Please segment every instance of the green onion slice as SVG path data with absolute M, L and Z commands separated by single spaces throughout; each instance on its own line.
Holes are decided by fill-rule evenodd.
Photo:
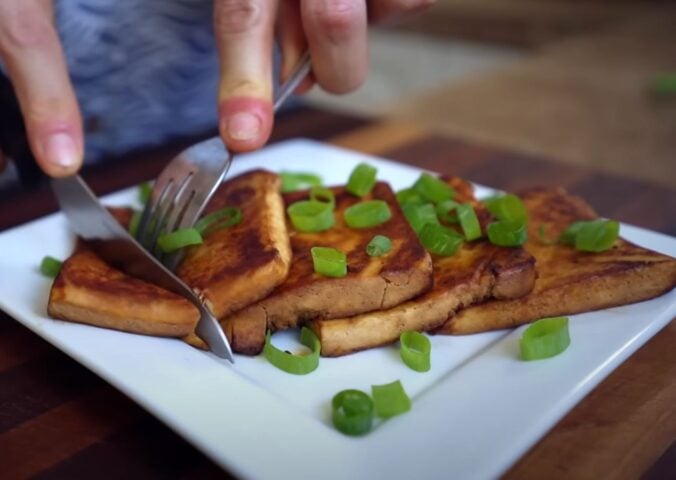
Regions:
M 288 373 L 298 375 L 304 375 L 312 372 L 318 367 L 319 363 L 321 346 L 319 340 L 313 331 L 306 327 L 302 327 L 300 334 L 300 342 L 311 350 L 311 353 L 300 355 L 296 355 L 280 350 L 271 343 L 271 332 L 267 331 L 263 352 L 265 358 L 272 364 L 278 368 Z
M 128 227 L 128 232 L 134 237 L 135 237 L 138 230 L 138 227 L 142 216 L 142 212 L 137 210 L 134 210 L 130 219 Z
M 369 193 L 375 184 L 376 180 L 377 169 L 365 163 L 358 164 L 351 173 L 346 186 L 347 191 L 357 196 L 361 197 Z
M 570 344 L 570 338 L 567 317 L 553 317 L 538 320 L 529 326 L 524 332 L 520 341 L 520 346 L 521 356 L 523 360 L 535 360 L 547 358 L 557 355 L 564 351 Z
M 407 412 L 411 409 L 411 401 L 399 380 L 389 384 L 372 386 L 372 392 L 373 402 L 376 414 L 382 418 L 387 418 Z
M 352 228 L 367 228 L 379 225 L 389 220 L 392 216 L 388 203 L 382 200 L 370 200 L 357 203 L 346 209 L 344 213 L 344 218 L 347 225 Z
M 519 197 L 513 194 L 509 194 L 490 198 L 484 200 L 485 206 L 497 220 L 513 222 L 526 223 L 528 218 L 526 209 L 523 203 Z
M 437 224 L 427 223 L 422 229 L 419 236 L 421 242 L 428 251 L 437 255 L 444 256 L 449 256 L 454 254 L 463 242 L 464 238 L 458 233 L 450 229 Z
M 185 247 L 203 243 L 203 239 L 202 236 L 198 230 L 194 228 L 187 228 L 185 229 L 180 229 L 170 233 L 160 235 L 157 241 L 157 244 L 161 251 L 165 253 L 170 253 Z
M 412 369 L 419 372 L 425 372 L 430 370 L 431 366 L 431 342 L 427 336 L 415 331 L 405 331 L 400 336 L 400 355 L 403 362 Z
M 436 213 L 438 217 L 442 222 L 451 224 L 459 222 L 458 214 L 456 210 L 459 205 L 458 203 L 452 200 L 446 200 L 441 202 L 436 205 Z
M 242 222 L 242 209 L 235 207 L 226 207 L 205 216 L 196 223 L 193 227 L 202 235 L 206 235 L 222 229 L 237 225 Z
M 427 203 L 418 192 L 412 188 L 408 188 L 398 191 L 396 194 L 397 202 L 401 205 L 409 204 L 420 205 Z
M 439 221 L 437 215 L 434 205 L 430 204 L 421 205 L 409 204 L 405 204 L 401 207 L 405 217 L 412 228 L 419 235 L 424 226 L 429 223 L 439 225 Z
M 335 196 L 334 192 L 330 189 L 325 187 L 319 186 L 315 186 L 310 189 L 309 196 L 310 194 L 310 200 L 313 201 L 330 204 L 331 208 L 335 208 Z
M 457 213 L 461 227 L 467 241 L 471 241 L 480 238 L 482 234 L 480 225 L 476 214 L 471 204 L 462 204 L 457 206 Z
M 527 229 L 525 224 L 521 222 L 507 221 L 499 221 L 488 224 L 487 231 L 489 241 L 494 244 L 500 246 L 513 247 L 522 245 L 527 239 Z
M 41 273 L 46 276 L 51 278 L 55 278 L 59 273 L 62 266 L 63 262 L 53 257 L 49 256 L 45 256 L 42 260 L 39 268 Z
M 434 203 L 438 203 L 448 199 L 452 199 L 455 195 L 455 191 L 451 186 L 439 179 L 427 173 L 422 173 L 413 186 L 414 190 L 427 200 Z
M 600 219 L 591 221 L 580 221 L 572 223 L 560 237 L 560 242 L 574 245 L 577 250 L 589 252 L 602 252 L 608 250 L 613 246 L 619 235 L 619 224 L 617 221 Z
M 382 256 L 390 252 L 392 247 L 392 243 L 391 239 L 386 236 L 380 235 L 375 235 L 368 244 L 366 248 L 366 251 L 369 256 L 376 257 Z
M 320 186 L 322 182 L 321 178 L 315 174 L 302 172 L 286 172 L 282 171 L 280 175 L 282 182 L 281 191 L 284 193 L 300 190 L 310 187 L 316 186 Z
M 374 407 L 373 402 L 367 394 L 359 390 L 351 389 L 340 391 L 332 398 L 332 421 L 337 430 L 347 435 L 356 436 L 362 435 L 370 431 L 373 419 L 373 411 Z
M 138 185 L 138 198 L 141 204 L 141 205 L 145 205 L 149 200 L 151 196 L 152 192 L 152 185 L 148 182 L 144 182 Z
M 287 208 L 287 212 L 295 229 L 302 232 L 321 232 L 329 229 L 335 224 L 335 218 L 332 204 L 323 202 L 310 200 L 306 200 L 293 203 Z
M 347 258 L 345 253 L 334 248 L 322 247 L 311 247 L 311 255 L 315 272 L 322 275 L 332 277 L 343 277 L 347 275 Z

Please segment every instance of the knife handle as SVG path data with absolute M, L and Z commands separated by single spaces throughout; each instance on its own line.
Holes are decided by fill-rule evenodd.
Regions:
M 8 157 L 13 160 L 17 168 L 20 181 L 25 187 L 33 187 L 43 182 L 46 176 L 38 166 L 30 149 L 24 122 L 12 84 L 6 76 L 0 73 L 0 150 Z

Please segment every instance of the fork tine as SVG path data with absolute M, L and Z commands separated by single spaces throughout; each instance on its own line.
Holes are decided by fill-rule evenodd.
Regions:
M 170 219 L 172 218 L 172 214 L 176 209 L 182 193 L 186 188 L 192 175 L 188 175 L 182 179 L 180 183 L 176 181 L 171 182 L 164 198 L 160 199 L 155 209 L 156 213 L 156 220 L 152 226 L 151 234 L 147 239 L 147 249 L 152 252 L 158 259 L 161 253 L 156 247 L 159 236 L 166 232 L 173 231 L 174 226 L 170 224 Z
M 155 183 L 150 197 L 144 207 L 135 235 L 136 238 L 145 248 L 148 231 L 153 228 L 154 219 L 157 213 L 157 206 L 164 200 L 173 181 L 172 178 L 166 179 L 162 178 L 158 178 Z

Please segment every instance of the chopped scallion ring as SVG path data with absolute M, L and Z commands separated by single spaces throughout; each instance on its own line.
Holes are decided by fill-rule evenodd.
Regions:
M 438 203 L 448 199 L 452 199 L 455 195 L 455 189 L 443 181 L 427 173 L 422 173 L 413 186 L 413 189 L 425 199 L 433 203 Z
M 151 197 L 152 191 L 152 185 L 148 182 L 144 182 L 138 185 L 138 198 L 141 204 L 141 205 L 145 205 Z
M 560 237 L 560 243 L 573 244 L 577 250 L 596 253 L 605 251 L 609 249 L 613 246 L 619 235 L 619 223 L 612 220 L 607 220 L 600 219 L 591 221 L 581 221 L 572 223 Z
M 287 208 L 287 212 L 295 229 L 301 232 L 321 232 L 329 229 L 334 225 L 335 221 L 333 206 L 328 203 L 310 200 L 306 200 L 293 203 Z
M 280 175 L 282 181 L 281 192 L 286 193 L 303 189 L 315 186 L 320 186 L 322 182 L 321 178 L 315 174 L 302 172 L 281 172 Z
M 51 278 L 55 278 L 59 273 L 61 269 L 63 262 L 53 257 L 49 256 L 45 256 L 42 260 L 39 267 L 40 271 L 43 275 Z
M 304 375 L 312 372 L 318 367 L 319 363 L 321 346 L 319 340 L 312 330 L 306 327 L 302 327 L 300 334 L 300 342 L 311 350 L 310 354 L 296 355 L 280 350 L 271 343 L 271 332 L 267 331 L 263 352 L 265 358 L 272 364 L 278 368 L 288 373 L 298 375 Z
M 366 251 L 369 256 L 376 257 L 382 256 L 386 254 L 391 251 L 392 245 L 391 239 L 385 236 L 381 235 L 375 235 L 368 244 L 366 248 Z
M 437 224 L 427 223 L 422 229 L 419 236 L 421 242 L 426 249 L 431 253 L 442 256 L 449 256 L 455 254 L 458 249 L 464 240 L 463 236 L 456 232 L 450 229 Z
M 425 372 L 430 370 L 431 366 L 431 343 L 428 337 L 416 331 L 405 331 L 400 336 L 400 355 L 403 362 L 412 369 L 419 372 Z
M 396 193 L 396 197 L 397 201 L 400 205 L 410 204 L 419 205 L 426 203 L 426 202 L 419 193 L 417 193 L 415 189 L 411 188 L 407 188 L 399 191 Z
M 382 418 L 389 418 L 406 412 L 411 409 L 411 401 L 399 380 L 389 384 L 372 386 L 372 393 L 374 408 L 377 415 Z
M 335 195 L 333 191 L 328 188 L 320 186 L 315 186 L 310 189 L 309 195 L 311 201 L 316 201 L 318 202 L 330 204 L 332 208 L 335 208 Z
M 401 206 L 405 217 L 412 228 L 419 235 L 424 226 L 429 223 L 439 225 L 439 221 L 437 215 L 434 205 L 430 204 L 419 205 L 411 204 L 405 204 Z
M 345 253 L 334 248 L 322 247 L 311 247 L 311 255 L 315 272 L 321 275 L 332 277 L 343 277 L 347 275 L 347 258 Z
M 157 240 L 157 244 L 161 251 L 165 253 L 171 253 L 182 248 L 193 245 L 197 245 L 203 243 L 203 238 L 197 229 L 193 228 L 188 228 L 184 229 L 180 229 L 173 232 L 161 235 Z
M 523 333 L 520 343 L 521 356 L 523 360 L 535 360 L 548 358 L 557 355 L 566 350 L 570 343 L 570 338 L 567 317 L 553 317 L 538 320 L 529 326 Z
M 226 207 L 207 215 L 194 224 L 194 228 L 203 236 L 225 228 L 237 225 L 242 221 L 242 209 L 235 207 Z
M 332 421 L 337 430 L 347 435 L 356 436 L 362 435 L 368 433 L 372 427 L 374 405 L 370 397 L 365 393 L 359 390 L 351 389 L 341 391 L 334 396 L 332 400 Z
M 461 204 L 456 208 L 460 224 L 467 241 L 471 241 L 480 238 L 482 234 L 480 225 L 476 214 L 471 204 Z
M 513 247 L 523 245 L 527 239 L 527 232 L 526 225 L 520 222 L 502 221 L 498 221 L 489 224 L 487 228 L 487 234 L 490 242 L 498 246 Z
M 382 200 L 370 200 L 355 204 L 345 210 L 344 214 L 344 218 L 347 225 L 352 228 L 368 228 L 379 225 L 389 220 L 392 215 L 388 204 Z
M 513 194 L 504 195 L 490 198 L 483 201 L 486 207 L 497 220 L 513 222 L 526 223 L 528 218 L 526 209 L 523 203 L 519 197 Z
M 365 163 L 358 164 L 351 173 L 346 186 L 347 191 L 357 196 L 362 197 L 371 191 L 376 182 L 377 169 Z
M 458 203 L 452 200 L 446 200 L 441 202 L 436 205 L 436 213 L 439 219 L 443 222 L 448 224 L 455 223 L 459 222 L 458 214 L 456 210 L 459 205 Z

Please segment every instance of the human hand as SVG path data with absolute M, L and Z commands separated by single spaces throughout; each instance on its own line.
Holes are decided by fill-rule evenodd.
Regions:
M 220 133 L 228 147 L 234 151 L 249 151 L 261 147 L 269 138 L 273 121 L 271 98 L 273 90 L 272 77 L 273 38 L 276 32 L 282 51 L 281 79 L 290 74 L 305 49 L 309 49 L 312 60 L 312 76 L 299 87 L 299 93 L 308 90 L 314 82 L 330 93 L 347 93 L 359 87 L 365 79 L 368 66 L 367 22 L 392 21 L 430 6 L 435 0 L 214 0 L 214 24 L 221 70 L 218 99 L 219 103 Z
M 82 163 L 83 145 L 82 122 L 74 91 L 70 82 L 60 42 L 53 23 L 53 10 L 51 0 L 0 0 L 0 59 L 4 63 L 17 96 L 26 127 L 29 144 L 39 166 L 50 176 L 64 176 L 74 173 Z

